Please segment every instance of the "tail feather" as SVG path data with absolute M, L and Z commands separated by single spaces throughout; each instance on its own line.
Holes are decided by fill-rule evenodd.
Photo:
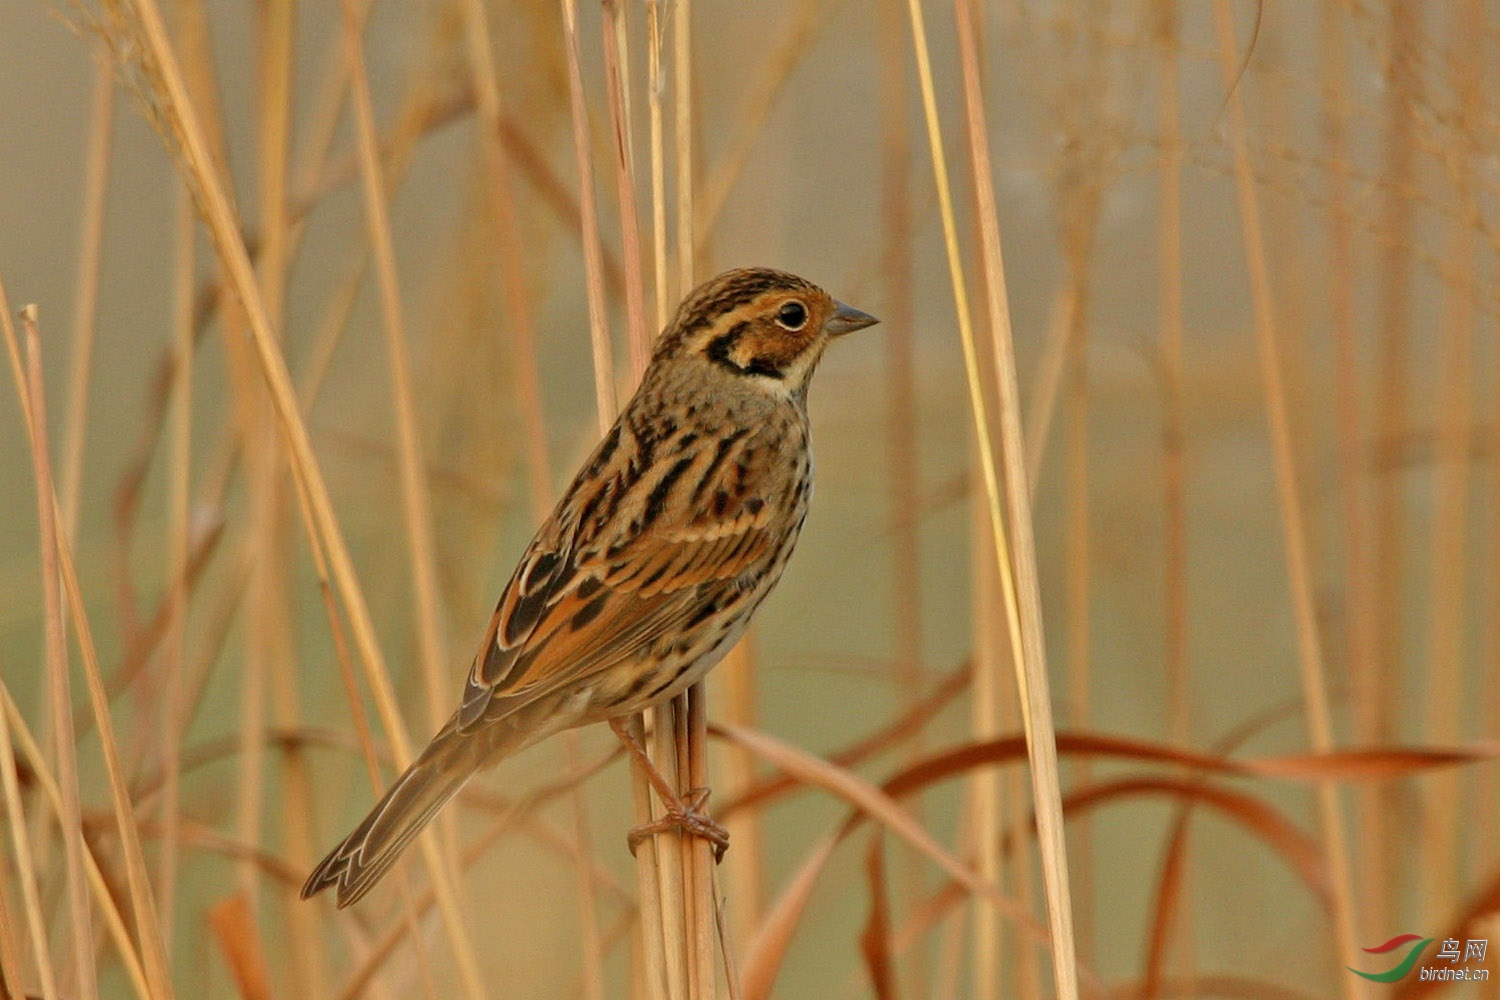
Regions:
M 330 887 L 337 886 L 337 906 L 342 909 L 355 903 L 375 885 L 414 838 L 475 772 L 474 762 L 460 758 L 468 755 L 451 752 L 462 748 L 445 740 L 457 736 L 449 729 L 439 736 L 391 787 L 366 818 L 311 873 L 300 892 L 304 900 Z

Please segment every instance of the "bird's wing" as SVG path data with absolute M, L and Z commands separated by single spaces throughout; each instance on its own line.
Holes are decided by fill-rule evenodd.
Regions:
M 540 697 L 622 662 L 646 656 L 664 636 L 700 625 L 739 592 L 738 577 L 772 553 L 780 535 L 762 488 L 771 454 L 750 444 L 754 434 L 738 434 L 698 447 L 675 445 L 671 463 L 643 462 L 638 440 L 615 429 L 585 467 L 526 552 L 501 597 L 472 668 L 457 721 L 461 729 L 504 715 Z

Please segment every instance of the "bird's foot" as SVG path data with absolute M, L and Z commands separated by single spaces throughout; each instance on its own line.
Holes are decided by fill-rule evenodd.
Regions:
M 685 797 L 666 801 L 666 813 L 660 819 L 634 827 L 627 833 L 627 842 L 633 856 L 640 843 L 661 833 L 672 831 L 680 831 L 707 841 L 712 846 L 716 863 L 722 861 L 729 844 L 729 832 L 705 813 L 711 789 L 704 787 L 689 790 Z

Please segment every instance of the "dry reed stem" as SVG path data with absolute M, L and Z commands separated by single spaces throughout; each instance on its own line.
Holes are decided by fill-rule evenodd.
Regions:
M 737 746 L 728 746 L 723 751 L 729 798 L 719 811 L 730 834 L 733 848 L 725 857 L 724 865 L 728 870 L 727 916 L 723 918 L 728 925 L 745 931 L 758 925 L 763 915 L 766 877 L 764 828 L 759 810 L 730 811 L 728 805 L 757 786 L 756 763 L 751 754 Z M 738 726 L 756 726 L 759 720 L 755 630 L 753 626 L 729 652 L 716 670 L 722 696 L 721 711 L 725 719 Z M 726 953 L 725 962 L 733 962 L 733 956 Z M 715 886 L 715 898 L 720 897 L 720 887 Z M 730 982 L 731 992 L 738 984 Z
M 1024 658 L 1021 646 L 1019 615 L 1008 552 L 1008 544 L 1001 516 L 1001 491 L 990 434 L 991 428 L 974 337 L 939 119 L 923 17 L 919 0 L 909 0 L 908 8 L 932 163 L 938 197 L 953 298 L 964 357 L 966 377 L 984 484 L 990 536 L 992 540 L 1002 592 L 1012 659 L 1020 681 Z M 997 791 L 982 792 L 991 804 L 975 806 L 981 830 L 995 823 L 999 812 Z M 975 704 L 993 704 L 995 691 L 981 690 L 976 680 Z M 986 921 L 976 918 L 976 931 L 986 943 L 995 937 Z M 979 969 L 980 987 L 990 988 L 987 971 Z M 960 18 L 968 16 L 960 1 L 954 12 Z M 980 176 L 979 189 L 988 187 L 988 173 Z
M 195 219 L 186 186 L 178 183 L 175 195 L 176 230 L 175 234 L 173 344 L 175 377 L 169 407 L 170 440 L 166 583 L 167 624 L 165 634 L 159 724 L 151 729 L 161 735 L 160 748 L 164 778 L 159 813 L 164 832 L 158 859 L 161 869 L 156 888 L 165 949 L 171 955 L 176 918 L 177 884 L 181 814 L 181 740 L 189 717 L 185 713 L 186 636 L 188 604 L 187 581 L 190 547 L 191 458 L 193 383 L 193 339 L 192 306 L 194 282 Z
M 152 1000 L 169 1000 L 173 994 L 148 879 L 132 814 L 91 634 L 69 548 L 64 537 L 54 535 L 54 557 L 48 557 L 44 542 L 43 557 L 60 569 L 79 644 L 91 705 L 95 714 L 127 876 L 128 889 Z M 33 453 L 45 448 L 45 426 L 32 411 L 32 396 L 41 387 L 39 378 L 34 384 L 25 371 L 4 285 L 0 281 L 0 321 Z M 66 839 L 69 810 L 67 799 L 67 775 L 58 780 L 58 820 Z M 48 479 L 46 499 L 39 514 L 56 527 L 56 505 Z M 16 710 L 11 725 L 25 728 Z M 43 758 L 39 749 L 32 752 L 32 759 L 39 764 Z M 71 815 L 78 816 L 75 786 Z M 68 758 L 59 757 L 60 772 Z M 37 463 L 47 461 L 43 452 Z M 75 824 L 73 837 L 81 832 Z M 76 787 L 76 769 L 71 777 Z
M 1066 467 L 1066 584 L 1065 615 L 1066 681 L 1065 702 L 1069 726 L 1082 729 L 1091 726 L 1091 659 L 1093 578 L 1091 556 L 1093 546 L 1090 513 L 1088 324 L 1086 307 L 1090 294 L 1088 277 L 1094 232 L 1098 222 L 1098 197 L 1080 199 L 1089 203 L 1089 210 L 1078 210 L 1069 224 L 1087 228 L 1087 234 L 1070 234 L 1066 283 L 1071 289 L 1069 297 L 1078 303 L 1070 312 L 1073 326 L 1069 333 L 1069 374 L 1067 400 Z M 1090 961 L 1094 954 L 1092 889 L 1094 878 L 1092 824 L 1086 818 L 1074 824 L 1074 891 L 1077 898 L 1076 929 L 1080 955 Z M 1089 760 L 1078 761 L 1072 771 L 1072 781 L 1079 785 L 1089 785 L 1093 777 Z
M 1310 741 L 1316 752 L 1329 752 L 1334 745 L 1309 559 L 1275 328 L 1275 314 L 1261 230 L 1255 182 L 1250 163 L 1245 119 L 1236 80 L 1239 58 L 1229 4 L 1220 0 L 1215 5 L 1215 19 L 1220 48 L 1221 78 L 1229 94 L 1230 139 L 1259 350 L 1285 547 Z M 1345 838 L 1335 782 L 1325 780 L 1317 788 L 1319 812 L 1331 877 L 1337 954 L 1354 955 L 1357 947 Z M 1347 998 L 1363 996 L 1362 979 L 1340 976 Z
M 239 808 L 241 832 L 259 842 L 267 762 L 261 731 L 266 726 L 268 691 L 278 725 L 297 726 L 301 712 L 291 641 L 291 558 L 295 541 L 287 514 L 289 501 L 267 396 L 247 352 L 235 348 L 233 374 L 250 421 L 242 425 L 241 439 L 250 501 L 250 535 L 262 544 L 250 578 L 246 656 L 249 667 L 243 680 Z M 295 224 L 288 209 L 296 8 L 292 0 L 275 0 L 259 7 L 257 189 L 260 243 L 257 264 L 267 314 L 274 329 L 284 330 L 286 290 L 292 261 L 300 249 L 305 227 Z M 301 995 L 327 996 L 329 988 L 326 936 L 318 932 L 318 912 L 298 900 L 295 886 L 284 886 L 278 895 L 285 906 L 287 974 L 291 990 Z M 286 857 L 300 872 L 311 868 L 315 855 L 312 809 L 285 809 L 280 823 Z M 310 767 L 299 745 L 284 746 L 278 758 L 286 801 L 308 803 L 316 801 Z M 259 901 L 260 867 L 247 862 L 241 866 L 239 899 L 252 915 Z M 306 138 L 319 163 L 327 158 L 333 125 L 315 118 Z M 347 66 L 337 54 L 331 61 L 340 102 L 347 83 Z M 343 52 L 341 32 L 334 31 L 327 43 L 335 54 Z M 319 379 L 325 369 L 314 366 L 304 375 Z
M 1070 332 L 1074 325 L 1071 312 L 1079 305 L 1068 283 L 1060 283 L 1054 295 L 1041 354 L 1029 384 L 1033 387 L 1026 422 L 1026 464 L 1031 497 L 1036 496 L 1046 450 L 1051 438 L 1051 428 L 1062 387 L 1068 355 Z
M 295 401 L 293 390 L 234 214 L 224 192 L 195 104 L 189 99 L 180 68 L 168 38 L 156 0 L 138 0 L 131 8 L 142 49 L 158 87 L 159 108 L 182 160 L 182 169 L 191 183 L 229 283 L 243 308 L 258 363 L 268 384 L 278 420 L 286 440 L 303 517 L 315 552 L 326 544 L 327 565 L 349 617 L 360 658 L 382 722 L 398 759 L 409 757 L 409 742 L 367 608 L 347 547 L 332 510 L 328 492 Z M 425 844 L 424 849 L 440 897 L 449 901 L 442 907 L 449 937 L 456 949 L 473 952 L 462 944 L 465 934 L 440 871 L 440 861 Z M 322 556 L 314 556 L 322 571 Z
M 988 530 L 987 500 L 981 490 L 972 491 L 970 529 L 975 540 L 971 560 L 974 660 L 969 728 L 975 743 L 1000 737 L 1005 696 L 1004 673 L 1009 646 L 1002 628 L 997 626 L 993 610 L 1001 598 L 993 539 Z M 970 777 L 962 830 L 965 846 L 974 854 L 977 874 L 1003 887 L 1007 876 L 1024 881 L 1026 872 L 1006 870 L 1000 837 L 1006 822 L 1006 800 L 1001 773 L 986 770 Z M 981 899 L 972 900 L 972 988 L 975 998 L 995 998 L 1003 987 L 1004 924 L 995 908 Z M 956 990 L 956 976 L 951 981 Z
M 650 334 L 647 328 L 640 231 L 636 203 L 629 91 L 625 78 L 628 68 L 625 19 L 620 13 L 617 0 L 602 0 L 603 22 L 603 56 L 611 137 L 610 150 L 615 176 L 623 255 L 626 311 L 627 349 L 633 379 L 638 380 L 650 358 Z
M 665 920 L 682 920 L 687 993 L 683 994 L 695 1000 L 717 997 L 712 950 L 717 926 L 710 855 L 706 841 L 679 834 L 660 836 L 664 849 L 657 856 L 662 865 L 662 902 Z M 697 257 L 694 235 L 694 212 L 697 195 L 694 170 L 691 17 L 691 0 L 678 0 L 674 40 L 674 163 L 677 185 L 678 261 L 680 272 L 679 293 L 685 295 L 696 281 Z M 656 723 L 657 765 L 680 792 L 684 776 L 692 786 L 708 787 L 706 687 L 702 679 L 673 701 L 670 713 L 659 708 L 653 713 Z M 636 326 L 629 333 L 639 341 L 643 357 L 649 356 L 646 329 Z M 640 252 L 639 244 L 623 246 L 625 259 Z M 662 770 L 663 762 L 675 755 L 676 767 Z M 674 853 L 680 857 L 680 876 L 674 865 Z M 674 944 L 670 938 L 666 942 L 670 960 Z
M 1478 683 L 1485 694 L 1481 697 L 1479 723 L 1482 733 L 1500 733 L 1500 615 L 1492 612 L 1484 616 L 1479 663 Z M 1488 482 L 1489 505 L 1482 588 L 1483 606 L 1492 609 L 1500 606 L 1500 462 L 1492 462 Z M 1500 812 L 1500 768 L 1494 768 L 1488 780 L 1480 779 L 1478 804 L 1475 813 L 1475 830 L 1497 829 L 1497 816 Z M 1492 356 L 1486 376 L 1491 401 L 1489 439 L 1495 454 L 1500 454 L 1500 350 Z M 1474 854 L 1474 866 L 1481 869 L 1490 869 L 1500 862 L 1500 843 L 1495 838 L 1479 837 Z
M 36 307 L 28 305 L 22 308 L 25 361 L 23 403 L 26 407 L 38 509 L 40 562 L 45 622 L 45 656 L 55 758 L 63 801 L 61 823 L 67 907 L 74 980 L 71 985 L 86 1000 L 98 998 L 97 977 L 93 962 L 93 940 L 86 886 L 77 757 L 71 711 L 72 701 L 68 662 L 66 629 L 58 570 L 61 543 L 53 489 L 41 375 L 40 342 Z M 9 316 L 9 305 L 0 294 L 0 308 Z M 17 372 L 18 390 L 23 377 Z
M 286 581 L 280 571 L 284 505 L 279 502 L 281 490 L 275 435 L 269 403 L 247 349 L 233 347 L 229 353 L 231 383 L 235 390 L 239 447 L 225 450 L 240 453 L 251 496 L 245 543 L 229 593 L 241 594 L 245 603 L 244 669 L 240 686 L 236 811 L 239 836 L 248 843 L 258 842 L 263 825 L 267 755 L 262 734 L 266 721 L 266 684 L 274 675 L 281 684 L 289 671 L 274 664 L 285 645 L 277 639 L 288 628 L 285 593 Z M 287 916 L 301 932 L 292 945 L 293 982 L 309 985 L 297 976 L 301 956 L 317 937 L 311 907 Z M 253 905 L 259 898 L 260 868 L 248 859 L 238 867 L 239 890 Z M 307 803 L 315 801 L 307 781 L 298 782 L 290 774 L 286 792 L 289 800 Z M 228 470 L 221 467 L 222 480 L 208 488 L 222 497 L 228 486 Z M 303 810 L 286 810 L 289 828 L 292 814 Z M 305 849 L 300 858 L 311 865 Z
M 524 260 L 507 151 L 501 139 L 501 98 L 498 73 L 494 63 L 488 16 L 481 0 L 465 0 L 462 11 L 470 66 L 478 111 L 486 180 L 485 191 L 500 246 L 499 261 L 509 317 L 514 330 L 518 396 L 527 445 L 532 514 L 539 523 L 550 509 L 551 481 L 535 334 L 524 274 Z M 586 798 L 578 785 L 567 795 L 575 842 L 572 860 L 577 881 L 582 960 L 582 989 L 589 1000 L 603 1000 L 603 950 L 593 872 L 587 866 L 592 842 Z M 564 735 L 565 756 L 571 768 L 576 770 L 582 753 L 577 732 Z
M 882 116 L 880 183 L 882 244 L 879 274 L 884 299 L 880 307 L 884 320 L 886 396 L 885 471 L 889 486 L 893 649 L 892 673 L 903 711 L 920 703 L 923 693 L 920 516 L 914 333 L 914 294 L 912 272 L 911 154 L 912 150 L 901 0 L 883 0 L 877 7 L 879 104 Z M 909 853 L 899 859 L 894 881 L 896 901 L 920 898 L 924 877 L 920 861 Z M 905 967 L 904 986 L 915 995 L 924 995 L 929 988 L 926 955 L 915 951 Z M 919 759 L 926 742 L 919 730 L 906 741 L 907 761 Z M 912 812 L 920 821 L 924 818 L 920 802 L 912 803 Z
M 1329 291 L 1335 348 L 1335 410 L 1341 514 L 1345 538 L 1344 580 L 1347 593 L 1346 661 L 1350 681 L 1354 739 L 1369 744 L 1382 739 L 1380 677 L 1371 530 L 1366 489 L 1366 449 L 1361 428 L 1360 350 L 1356 314 L 1354 246 L 1349 191 L 1348 103 L 1346 93 L 1345 28 L 1336 5 L 1327 5 L 1322 12 L 1319 25 L 1322 60 L 1321 84 L 1326 97 L 1321 116 L 1328 162 L 1328 220 L 1331 257 Z M 1384 926 L 1379 914 L 1385 894 L 1382 838 L 1385 819 L 1382 809 L 1383 789 L 1372 785 L 1355 789 L 1359 851 L 1360 910 L 1372 926 Z
M 729 1000 L 743 1000 L 743 993 L 734 944 L 734 939 L 730 930 L 725 897 L 720 883 L 718 867 L 714 867 L 710 873 L 714 883 L 711 890 L 716 909 L 716 923 L 719 946 L 723 962 L 727 993 Z
M 17 777 L 16 763 L 9 723 L 9 712 L 0 706 L 0 789 L 4 792 L 5 811 L 11 836 L 17 880 L 20 884 L 23 907 L 32 955 L 44 1000 L 58 1000 L 59 995 L 52 967 L 46 921 L 42 914 L 37 880 Z M 18 964 L 8 955 L 3 984 L 10 992 L 20 992 L 22 985 Z M 0 694 L 9 704 L 11 695 L 0 678 Z M 57 811 L 60 819 L 62 813 L 59 801 Z M 42 769 L 33 766 L 34 773 Z
M 487 28 L 483 19 L 483 4 L 470 0 L 465 9 L 475 15 L 467 17 L 473 59 L 484 66 L 484 73 L 476 73 L 493 193 L 498 204 L 497 221 L 501 229 L 508 303 L 517 329 L 523 409 L 533 443 L 533 483 L 542 485 L 534 499 L 538 518 L 546 516 L 551 475 L 545 449 L 545 425 L 541 409 L 539 367 L 535 352 L 535 341 L 524 285 L 523 261 L 504 145 L 501 141 L 499 97 Z M 586 996 L 598 1000 L 604 996 L 604 944 L 600 934 L 595 875 L 588 866 L 593 855 L 587 800 L 580 785 L 574 785 L 568 796 L 575 841 L 574 865 L 579 891 L 579 916 L 583 940 L 583 988 Z M 572 769 L 577 770 L 581 756 L 579 735 L 571 732 L 565 736 L 566 757 Z
M 366 229 L 374 260 L 393 399 L 401 502 L 413 589 L 419 660 L 427 698 L 429 723 L 439 727 L 447 716 L 448 695 L 445 673 L 447 654 L 438 599 L 430 496 L 425 482 L 423 453 L 412 386 L 407 340 L 385 182 L 375 144 L 377 129 L 353 0 L 344 0 L 342 6 L 350 76 L 350 96 L 354 114 Z
M 647 874 L 655 881 L 660 907 L 659 916 L 664 954 L 666 985 L 665 997 L 671 1000 L 696 1000 L 690 992 L 689 950 L 690 916 L 684 889 L 685 852 L 683 835 L 676 831 L 667 831 L 653 838 L 656 844 L 655 870 Z M 673 789 L 682 788 L 676 721 L 678 701 L 686 698 L 685 694 L 650 709 L 651 727 L 650 747 L 652 763 Z
M 663 329 L 667 323 L 669 310 L 668 273 L 666 264 L 667 246 L 667 210 L 665 180 L 665 154 L 662 103 L 662 96 L 667 84 L 661 68 L 662 28 L 660 0 L 645 0 L 648 71 L 647 77 L 651 194 L 653 270 L 656 329 Z
M 1161 269 L 1161 391 L 1164 403 L 1161 424 L 1161 473 L 1163 480 L 1163 615 L 1166 636 L 1162 671 L 1167 689 L 1167 734 L 1173 743 L 1186 746 L 1193 744 L 1193 678 L 1188 661 L 1188 553 L 1187 444 L 1182 357 L 1182 165 L 1185 151 L 1181 122 L 1182 72 L 1177 0 L 1161 0 L 1158 16 L 1157 63 L 1161 94 L 1157 114 L 1161 145 L 1160 265 Z M 1179 975 L 1193 976 L 1196 953 L 1191 856 L 1184 849 L 1174 878 L 1181 894 L 1171 913 L 1156 913 L 1163 951 L 1177 943 Z M 1148 998 L 1161 988 L 1163 963 L 1149 963 L 1143 990 Z
M 998 509 L 992 514 L 1002 587 L 1007 590 L 1006 603 L 1022 718 L 1027 738 L 1039 852 L 1051 934 L 1054 989 L 1063 1000 L 1074 1000 L 1078 995 L 1078 975 L 1055 739 L 1048 684 L 1046 658 L 1017 381 L 997 213 L 973 26 L 967 0 L 955 0 L 971 158 L 979 221 L 994 374 L 998 387 L 1006 511 L 1013 535 L 1009 540 L 999 529 Z M 1000 502 L 992 470 L 985 472 L 992 508 Z M 980 422 L 980 437 L 987 438 L 988 424 Z M 929 112 L 936 140 L 936 109 Z M 930 91 L 930 71 L 925 74 L 924 91 Z M 972 345 L 966 345 L 966 354 L 974 354 Z
M 818 0 L 802 0 L 797 9 L 784 17 L 791 22 L 782 38 L 761 63 L 755 82 L 744 87 L 747 95 L 743 109 L 732 117 L 735 126 L 717 163 L 703 183 L 701 192 L 695 199 L 695 216 L 693 222 L 695 233 L 694 255 L 704 255 L 723 209 L 735 184 L 751 156 L 779 97 L 816 37 L 820 18 L 829 16 L 826 7 L 821 10 Z
M 618 408 L 613 377 L 613 365 L 603 273 L 597 204 L 595 198 L 587 100 L 583 86 L 576 16 L 576 0 L 560 0 L 564 20 L 570 103 L 579 194 L 578 202 L 585 273 L 599 430 L 602 435 L 608 429 Z
M 1183 338 L 1182 169 L 1184 150 L 1180 122 L 1180 68 L 1177 0 L 1160 0 L 1158 14 L 1159 133 L 1162 146 L 1159 244 L 1161 279 L 1161 325 L 1163 540 L 1164 682 L 1167 692 L 1167 731 L 1170 741 L 1188 747 L 1193 741 L 1192 686 L 1189 659 L 1189 636 L 1185 409 L 1184 405 Z M 1180 934 L 1177 967 L 1180 976 L 1192 981 L 1195 963 L 1192 858 L 1184 851 L 1177 876 L 1181 892 L 1173 922 L 1163 928 L 1163 938 L 1170 941 Z
M 647 13 L 649 150 L 652 200 L 652 253 L 657 326 L 664 329 L 669 311 L 665 187 L 666 159 L 663 135 L 662 95 L 667 84 L 661 69 L 661 26 L 659 3 L 648 0 Z M 644 995 L 656 998 L 675 996 L 682 986 L 677 973 L 680 964 L 668 939 L 673 930 L 664 899 L 665 889 L 660 874 L 669 862 L 663 837 L 650 838 L 649 853 L 643 857 L 637 852 L 637 884 L 642 899 L 640 949 L 645 965 L 646 978 L 636 980 Z M 632 793 L 635 819 L 643 823 L 653 820 L 652 791 L 643 769 L 632 762 Z M 631 719 L 631 733 L 645 745 L 644 714 Z
M 235 894 L 210 907 L 206 913 L 208 926 L 223 953 L 239 996 L 244 1000 L 271 1000 L 272 995 L 264 948 L 252 910 L 244 895 Z
M 695 165 L 691 46 L 692 0 L 677 0 L 673 11 L 673 80 L 674 102 L 674 171 L 677 198 L 675 210 L 679 297 L 685 296 L 694 285 L 698 267 L 695 234 Z
M 347 59 L 350 69 L 349 89 L 355 117 L 366 226 L 375 264 L 394 397 L 401 496 L 416 612 L 419 652 L 431 719 L 444 718 L 446 652 L 438 602 L 430 501 L 423 476 L 424 465 L 411 386 L 410 368 L 385 188 L 376 147 L 374 112 L 358 29 L 360 19 L 355 0 L 344 0 L 342 5 Z M 485 994 L 477 958 L 460 908 L 461 892 L 432 837 L 424 837 L 422 845 L 438 895 L 438 903 L 456 960 L 458 977 L 464 991 L 476 1000 Z
M 714 873 L 715 863 L 709 843 L 701 837 L 691 837 L 688 842 L 690 853 L 684 875 L 690 914 L 690 971 L 693 997 L 712 998 L 717 996 L 716 979 L 715 945 L 718 941 L 724 949 L 728 968 L 735 964 L 729 955 L 731 942 L 721 935 L 720 903 L 715 894 Z M 688 689 L 683 731 L 687 745 L 687 788 L 710 788 L 708 769 L 706 685 L 701 681 Z
M 106 880 L 93 849 L 85 839 L 87 873 L 91 891 L 135 995 L 142 1000 L 149 1000 L 152 996 L 139 952 L 117 904 L 112 885 Z M 27 729 L 27 725 L 8 689 L 0 682 L 0 715 L 4 716 L 3 723 L 14 743 L 7 742 L 5 753 L 14 764 L 14 749 L 18 748 L 27 761 L 31 776 L 45 799 L 54 821 L 60 823 L 63 809 L 61 791 L 47 764 L 46 755 L 36 737 Z M 22 864 L 18 857 L 17 869 L 29 871 L 34 879 L 39 869 Z M 24 819 L 24 814 L 18 808 L 13 815 Z M 46 967 L 49 975 L 56 975 L 49 963 Z
M 97 330 L 100 263 L 113 136 L 116 84 L 112 65 L 104 58 L 97 58 L 90 114 L 88 149 L 85 155 L 85 180 L 81 200 L 83 216 L 74 299 L 73 333 L 59 479 L 62 531 L 67 538 L 77 538 L 80 497 L 88 420 L 88 394 L 92 376 L 94 343 Z
M 1406 430 L 1410 408 L 1411 267 L 1414 204 L 1405 191 L 1412 185 L 1416 148 L 1408 102 L 1418 91 L 1412 47 L 1422 13 L 1416 5 L 1396 3 L 1389 7 L 1391 59 L 1384 91 L 1382 130 L 1386 192 L 1379 209 L 1381 230 L 1385 238 L 1376 279 L 1378 356 L 1374 440 L 1393 440 Z M 1363 712 L 1369 717 L 1365 739 L 1392 740 L 1403 707 L 1398 703 L 1406 618 L 1402 593 L 1407 543 L 1405 500 L 1401 476 L 1390 470 L 1376 474 L 1370 540 L 1372 548 L 1373 681 L 1367 690 L 1373 698 Z M 1382 872 L 1398 870 L 1398 834 L 1387 826 L 1398 802 L 1391 789 L 1383 789 L 1379 809 L 1367 815 L 1361 835 L 1365 849 L 1377 855 Z M 1386 928 L 1399 910 L 1395 890 L 1389 879 L 1380 879 L 1374 907 L 1361 912 L 1370 926 Z
M 502 97 L 492 53 L 491 33 L 485 6 L 480 0 L 464 0 L 462 9 L 471 76 L 479 117 L 479 136 L 486 179 L 485 194 L 493 219 L 493 229 L 499 248 L 498 263 L 508 317 L 518 359 L 516 386 L 526 445 L 529 492 L 534 516 L 539 520 L 549 513 L 552 484 L 539 376 L 536 361 L 536 335 L 524 266 L 526 255 L 521 239 L 508 152 L 502 138 Z
M 1467 585 L 1474 406 L 1473 375 L 1477 319 L 1474 299 L 1478 246 L 1476 230 L 1481 218 L 1473 193 L 1477 176 L 1472 161 L 1473 148 L 1466 145 L 1459 153 L 1464 170 L 1453 181 L 1460 214 L 1448 224 L 1447 252 L 1454 281 L 1446 290 L 1441 321 L 1443 336 L 1441 371 L 1434 408 L 1438 422 L 1435 461 L 1436 496 L 1429 567 L 1429 618 L 1424 675 L 1427 696 L 1423 729 L 1429 745 L 1451 745 L 1461 737 L 1464 707 L 1470 700 L 1463 681 L 1469 589 Z M 1423 889 L 1427 902 L 1424 919 L 1442 920 L 1453 900 L 1461 897 L 1465 882 L 1460 864 L 1465 838 L 1460 823 L 1461 782 L 1457 773 L 1434 776 L 1427 789 Z M 1469 0 L 1451 14 L 1453 60 L 1451 85 L 1457 98 L 1456 116 L 1459 123 L 1476 123 L 1481 110 L 1479 74 L 1484 25 L 1479 5 Z
M 587 106 L 582 79 L 575 0 L 561 0 L 564 24 L 574 147 L 579 179 L 579 205 L 594 364 L 598 424 L 601 434 L 608 429 L 617 411 L 603 279 L 597 205 L 594 195 Z M 682 959 L 683 932 L 680 909 L 680 859 L 671 852 L 673 836 L 653 837 L 648 852 L 637 852 L 636 863 L 642 922 L 642 948 L 649 987 L 657 997 L 684 998 L 685 970 Z M 632 796 L 638 821 L 645 823 L 652 820 L 650 787 L 644 771 L 632 761 Z M 632 734 L 644 735 L 644 721 L 638 717 L 629 721 Z M 671 781 L 673 776 L 658 762 L 658 767 Z M 625 247 L 627 253 L 639 253 L 638 247 Z M 674 875 L 679 891 L 673 892 Z
M 660 864 L 658 846 L 659 838 L 650 838 L 638 847 L 635 858 L 639 899 L 640 953 L 643 964 L 644 995 L 654 999 L 669 996 L 667 947 L 665 937 L 668 929 L 662 916 L 662 905 L 657 873 Z M 632 756 L 629 765 L 632 775 L 631 790 L 634 817 L 641 822 L 650 822 L 653 816 L 650 782 L 645 772 Z M 645 747 L 646 739 L 643 717 L 637 714 L 628 721 L 631 736 Z

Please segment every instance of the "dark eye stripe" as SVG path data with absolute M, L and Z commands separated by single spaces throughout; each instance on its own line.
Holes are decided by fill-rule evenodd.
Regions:
M 730 358 L 730 353 L 740 338 L 748 329 L 748 322 L 743 321 L 736 324 L 726 332 L 712 339 L 705 348 L 706 356 L 712 361 L 733 371 L 739 372 L 743 370 Z
M 763 357 L 754 357 L 748 365 L 741 365 L 735 362 L 730 355 L 738 341 L 748 330 L 748 322 L 741 321 L 726 332 L 712 339 L 705 348 L 705 354 L 712 361 L 736 374 L 745 375 L 759 375 L 777 379 L 784 378 L 784 372 L 771 361 Z

